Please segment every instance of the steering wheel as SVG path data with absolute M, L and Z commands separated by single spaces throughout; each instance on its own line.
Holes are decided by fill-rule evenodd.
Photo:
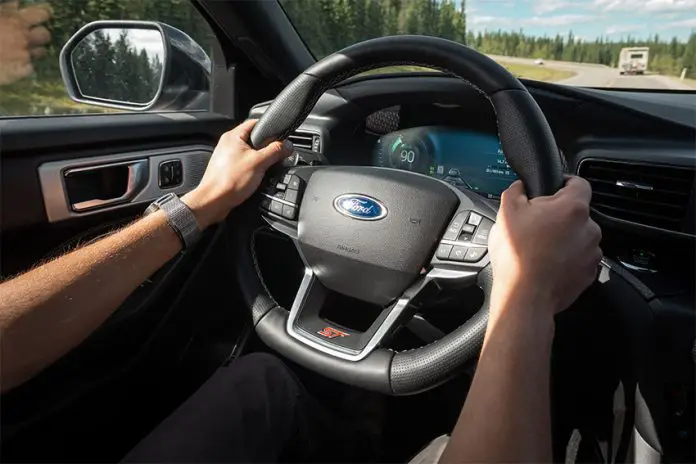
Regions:
M 251 310 L 253 324 L 260 339 L 282 355 L 321 374 L 355 386 L 392 395 L 412 394 L 428 390 L 448 380 L 479 352 L 487 324 L 492 275 L 487 249 L 488 235 L 495 219 L 497 207 L 473 192 L 463 192 L 442 181 L 419 174 L 386 168 L 345 166 L 297 166 L 270 177 L 254 208 L 259 207 L 263 222 L 293 239 L 305 265 L 304 275 L 290 311 L 280 306 L 269 293 L 261 277 L 254 250 L 258 228 L 248 219 L 237 230 L 238 275 L 244 297 Z M 394 36 L 365 41 L 328 56 L 303 72 L 276 97 L 252 130 L 251 144 L 258 149 L 271 141 L 284 139 L 303 122 L 321 95 L 336 84 L 359 73 L 378 67 L 409 64 L 438 69 L 468 82 L 488 99 L 496 112 L 499 136 L 507 161 L 520 177 L 530 198 L 554 193 L 563 185 L 563 169 L 560 153 L 543 113 L 521 82 L 491 59 L 463 45 L 440 38 L 417 36 Z M 415 349 L 399 352 L 387 348 L 389 336 L 410 319 L 427 283 L 478 284 L 485 294 L 484 304 L 469 320 L 439 340 Z M 366 331 L 359 331 L 324 320 L 319 312 L 328 291 L 337 292 L 384 308 Z

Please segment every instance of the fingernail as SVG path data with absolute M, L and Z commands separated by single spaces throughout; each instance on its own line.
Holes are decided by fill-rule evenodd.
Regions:
M 285 140 L 283 143 L 283 149 L 289 151 L 293 151 L 294 149 L 293 143 L 288 140 Z

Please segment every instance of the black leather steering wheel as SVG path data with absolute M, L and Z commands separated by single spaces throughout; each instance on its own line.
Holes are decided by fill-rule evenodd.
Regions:
M 487 250 L 488 234 L 496 217 L 496 206 L 473 193 L 461 191 L 441 181 L 420 174 L 384 168 L 344 166 L 294 167 L 274 176 L 260 195 L 261 216 L 266 224 L 292 238 L 307 268 L 290 312 L 275 302 L 262 281 L 254 252 L 254 243 L 258 228 L 250 222 L 238 226 L 239 280 L 259 338 L 279 353 L 326 376 L 356 386 L 392 395 L 414 394 L 434 387 L 451 378 L 464 364 L 478 354 L 485 333 L 492 276 Z M 301 74 L 281 92 L 259 120 L 251 135 L 251 143 L 258 148 L 274 140 L 284 139 L 302 123 L 324 91 L 365 70 L 391 65 L 408 64 L 434 68 L 467 81 L 489 99 L 495 111 L 501 143 L 508 162 L 523 182 L 529 197 L 554 194 L 563 184 L 562 160 L 545 116 L 523 85 L 511 74 L 489 58 L 461 44 L 438 38 L 419 36 L 395 36 L 361 42 L 321 60 Z M 460 327 L 431 344 L 399 353 L 384 346 L 390 335 L 409 320 L 428 282 L 475 283 L 484 290 L 485 302 L 478 312 Z M 384 308 L 368 330 L 361 332 L 323 320 L 319 310 L 328 291 L 335 291 Z

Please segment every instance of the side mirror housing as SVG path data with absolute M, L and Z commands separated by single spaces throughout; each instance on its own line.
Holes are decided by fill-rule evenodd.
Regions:
M 143 21 L 96 21 L 86 25 L 73 35 L 62 49 L 59 57 L 61 74 L 69 96 L 76 102 L 105 107 L 132 111 L 209 109 L 212 61 L 202 48 L 184 32 L 162 23 Z

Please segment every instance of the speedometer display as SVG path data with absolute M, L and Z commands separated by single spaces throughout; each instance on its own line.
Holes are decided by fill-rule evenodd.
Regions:
M 388 167 L 416 172 L 425 172 L 432 163 L 432 147 L 427 140 L 419 137 L 412 137 L 408 130 L 401 133 L 395 133 L 384 136 L 377 145 L 375 155 L 377 159 L 378 165 Z
M 489 198 L 500 198 L 501 193 L 518 177 L 506 161 L 498 138 L 491 134 L 448 127 L 432 126 L 407 129 L 382 136 L 376 145 L 374 151 L 374 165 L 382 167 L 387 167 L 417 172 L 438 178 L 459 188 L 471 190 Z

